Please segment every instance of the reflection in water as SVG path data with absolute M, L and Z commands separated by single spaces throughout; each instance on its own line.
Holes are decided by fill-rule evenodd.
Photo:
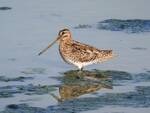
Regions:
M 110 79 L 105 73 L 105 77 L 102 73 L 98 73 L 94 71 L 82 71 L 82 73 L 80 73 L 80 79 L 78 76 L 78 71 L 68 71 L 63 74 L 65 75 L 62 79 L 61 77 L 62 84 L 59 88 L 59 93 L 60 97 L 56 96 L 57 95 L 51 94 L 51 95 L 60 102 L 71 99 L 78 97 L 85 94 L 92 93 L 99 90 L 103 88 L 110 89 L 112 89 L 112 79 Z
M 59 94 L 61 96 L 56 96 L 52 94 L 60 103 L 56 105 L 51 105 L 46 108 L 36 107 L 31 107 L 31 106 L 27 104 L 32 101 L 25 102 L 22 102 L 26 104 L 10 104 L 6 107 L 4 111 L 0 112 L 1 113 L 25 113 L 30 112 L 35 113 L 74 113 L 85 112 L 91 110 L 98 110 L 100 112 L 103 108 L 112 107 L 119 107 L 124 108 L 128 107 L 133 108 L 143 108 L 147 110 L 147 112 L 150 105 L 150 97 L 149 99 L 150 91 L 150 87 L 148 83 L 149 83 L 150 79 L 150 74 L 149 72 L 136 74 L 132 74 L 127 72 L 122 71 L 110 70 L 103 71 L 99 70 L 94 70 L 92 71 L 83 71 L 80 78 L 77 77 L 77 71 L 69 71 L 64 73 L 64 76 L 54 77 L 52 77 L 58 80 L 62 83 L 61 87 L 60 85 L 56 85 L 45 87 L 38 86 L 40 87 L 30 85 L 28 86 L 19 86 L 19 90 L 17 90 L 17 94 L 20 93 L 20 94 L 24 93 L 25 95 L 29 92 L 34 92 L 29 95 L 42 94 L 46 94 L 50 92 L 56 91 L 54 87 L 59 87 Z M 14 86 L 11 88 L 7 86 L 8 87 L 1 87 L 1 92 L 4 92 L 1 94 L 9 94 L 13 92 L 16 94 L 15 91 L 18 86 Z M 102 88 L 107 88 L 111 89 L 112 87 L 113 86 L 114 87 L 113 92 L 105 92 L 101 94 L 100 95 L 101 91 L 95 93 L 92 92 L 94 92 L 101 89 Z M 88 93 L 93 93 L 92 95 L 94 95 L 94 97 L 89 95 L 90 96 L 86 97 L 79 98 L 77 97 Z M 138 85 L 138 86 L 133 87 L 136 89 L 131 91 L 129 88 L 131 84 Z M 118 92 L 117 86 L 118 88 L 118 86 L 122 88 L 123 89 Z M 140 86 L 144 84 L 145 82 L 147 86 Z M 113 85 L 112 84 L 112 78 L 113 80 Z M 143 84 L 138 84 L 136 83 L 141 83 Z M 10 89 L 8 88 L 12 89 L 14 90 L 8 90 Z M 40 100 L 40 104 L 42 104 L 41 102 Z M 121 91 L 124 90 L 123 92 Z M 111 110 L 110 108 L 109 111 Z

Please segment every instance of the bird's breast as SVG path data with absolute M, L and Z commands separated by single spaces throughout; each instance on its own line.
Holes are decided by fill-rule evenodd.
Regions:
M 61 42 L 59 45 L 59 52 L 61 56 L 65 62 L 70 63 L 69 60 L 71 56 L 72 51 L 71 47 L 72 48 L 70 43 Z

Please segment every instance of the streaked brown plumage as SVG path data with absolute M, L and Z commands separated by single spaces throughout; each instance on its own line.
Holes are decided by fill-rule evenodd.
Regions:
M 91 46 L 75 41 L 72 39 L 71 32 L 70 33 L 69 29 L 64 29 L 60 31 L 59 32 L 58 37 L 55 41 L 42 51 L 39 54 L 39 55 L 46 51 L 49 48 L 57 41 L 59 40 L 59 51 L 64 61 L 70 64 L 72 64 L 78 67 L 80 70 L 85 66 L 92 64 L 100 63 L 109 59 L 113 57 L 112 52 L 112 50 L 101 50 Z

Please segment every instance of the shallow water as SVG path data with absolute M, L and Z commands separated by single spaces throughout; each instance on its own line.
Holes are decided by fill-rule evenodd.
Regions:
M 106 107 L 111 107 L 114 111 L 114 107 L 119 107 L 123 110 L 128 108 L 134 111 L 135 107 L 139 109 L 143 108 L 144 110 L 149 109 L 150 105 L 150 83 L 149 85 L 150 79 L 150 73 L 146 72 L 145 73 L 133 74 L 121 71 L 106 71 L 95 70 L 91 71 L 83 71 L 79 79 L 78 71 L 69 71 L 65 72 L 62 76 L 58 77 L 54 76 L 49 78 L 57 79 L 60 83 L 53 85 L 35 86 L 31 84 L 26 86 L 20 85 L 13 86 L 1 87 L 0 98 L 7 100 L 11 98 L 15 98 L 15 95 L 25 95 L 19 99 L 19 104 L 13 103 L 8 105 L 2 113 L 13 112 L 17 113 L 24 112 L 28 112 L 45 113 L 50 112 L 54 113 L 59 112 L 63 113 L 79 112 L 93 110 L 99 110 L 100 108 L 104 109 Z M 36 103 L 42 99 L 42 96 L 48 97 L 47 98 L 44 103 L 55 101 L 55 105 L 50 105 L 44 109 L 42 106 L 36 105 L 36 107 L 31 107 Z M 36 97 L 37 95 L 41 95 L 41 97 Z
M 98 22 L 100 22 L 111 19 L 124 20 L 136 20 L 134 19 L 146 20 L 150 20 L 149 9 L 149 1 L 125 0 L 121 2 L 118 0 L 114 1 L 98 0 L 91 1 L 71 0 L 65 0 L 61 2 L 58 0 L 44 0 L 38 1 L 32 0 L 28 1 L 18 0 L 1 0 L 0 3 L 0 39 L 1 37 L 0 46 L 0 110 L 1 113 L 50 113 L 77 113 L 81 112 L 90 113 L 95 113 L 99 112 L 104 113 L 147 113 L 150 109 L 150 64 L 149 60 L 150 52 L 150 33 L 141 31 L 139 28 L 139 24 L 130 29 L 131 31 L 135 28 L 141 32 L 133 32 L 116 31 L 97 29 Z M 90 66 L 87 66 L 83 72 L 79 74 L 76 70 L 76 68 L 63 62 L 58 51 L 58 44 L 56 44 L 44 54 L 39 57 L 38 54 L 40 50 L 47 46 L 49 42 L 53 41 L 57 35 L 58 31 L 67 26 L 71 31 L 74 39 L 94 46 L 98 48 L 107 49 L 113 49 L 114 53 L 118 56 L 104 63 Z

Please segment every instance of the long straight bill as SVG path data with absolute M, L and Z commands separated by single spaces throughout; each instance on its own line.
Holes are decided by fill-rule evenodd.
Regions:
M 59 37 L 55 40 L 44 49 L 37 55 L 39 55 L 43 54 L 45 51 L 49 49 L 52 45 L 56 43 L 59 38 Z

